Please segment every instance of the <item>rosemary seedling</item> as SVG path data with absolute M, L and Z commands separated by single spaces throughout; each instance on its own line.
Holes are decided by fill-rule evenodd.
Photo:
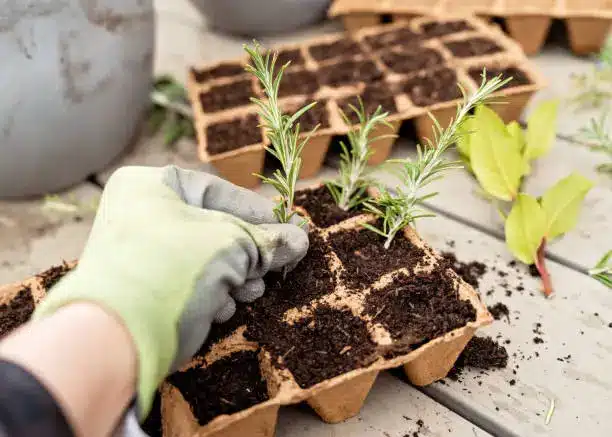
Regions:
M 612 288 L 612 250 L 610 250 L 599 260 L 595 267 L 589 270 L 589 275 L 603 284 L 609 288 Z
M 463 96 L 463 103 L 458 105 L 455 117 L 445 130 L 434 117 L 430 115 L 434 124 L 434 140 L 425 139 L 425 145 L 417 145 L 417 157 L 414 161 L 409 158 L 389 161 L 400 165 L 398 176 L 402 184 L 396 186 L 394 194 L 385 187 L 379 186 L 380 193 L 378 197 L 363 203 L 367 209 L 382 220 L 381 230 L 369 224 L 363 224 L 366 228 L 386 238 L 384 247 L 389 248 L 395 236 L 400 230 L 414 222 L 418 218 L 427 217 L 433 215 L 421 209 L 419 204 L 423 201 L 436 195 L 435 192 L 424 194 L 420 193 L 427 185 L 443 177 L 443 173 L 449 170 L 462 167 L 459 161 L 448 161 L 444 156 L 445 152 L 461 138 L 461 127 L 471 112 L 476 106 L 484 104 L 491 99 L 492 95 L 512 79 L 510 78 L 503 80 L 500 76 L 487 80 L 485 71 L 483 71 L 481 84 L 477 91 L 468 97 L 464 88 L 458 84 Z
M 359 120 L 359 126 L 354 130 L 349 131 L 348 136 L 349 148 L 344 142 L 340 142 L 342 150 L 340 157 L 339 177 L 335 180 L 325 183 L 336 203 L 342 210 L 347 211 L 357 207 L 366 199 L 365 195 L 367 187 L 374 183 L 367 173 L 367 162 L 374 152 L 370 144 L 384 138 L 392 137 L 394 135 L 383 135 L 371 137 L 373 130 L 381 126 L 392 126 L 385 120 L 389 112 L 383 112 L 380 105 L 370 117 L 366 112 L 361 98 L 359 98 L 359 108 L 349 104 L 349 109 L 356 114 Z M 352 124 L 346 115 L 342 112 L 341 114 L 346 124 L 350 126 Z
M 597 57 L 596 64 L 592 71 L 589 73 L 571 76 L 577 93 L 572 97 L 573 102 L 580 108 L 599 108 L 609 103 L 612 96 L 612 39 L 609 39 L 600 52 Z
M 271 177 L 257 175 L 265 183 L 272 185 L 280 193 L 280 198 L 274 209 L 275 216 L 282 223 L 288 223 L 292 217 L 296 214 L 293 210 L 295 189 L 302 163 L 301 154 L 305 145 L 316 128 L 304 138 L 300 138 L 300 128 L 297 122 L 300 116 L 313 107 L 317 102 L 311 103 L 301 108 L 292 115 L 284 115 L 279 105 L 278 94 L 283 74 L 289 63 L 282 66 L 276 72 L 277 53 L 273 54 L 269 52 L 263 55 L 259 44 L 255 41 L 252 47 L 244 46 L 251 59 L 251 64 L 247 65 L 246 70 L 255 75 L 260 82 L 267 99 L 250 98 L 257 105 L 267 137 L 271 145 L 266 148 L 267 152 L 277 158 L 282 168 L 275 170 Z
M 580 129 L 577 140 L 585 143 L 591 150 L 607 154 L 611 162 L 605 163 L 598 166 L 597 169 L 602 172 L 612 175 L 612 134 L 607 129 L 609 112 L 606 111 L 602 113 L 599 119 L 591 118 L 589 125 Z
M 183 86 L 170 76 L 161 76 L 155 80 L 150 96 L 152 106 L 149 113 L 148 122 L 148 127 L 149 133 L 154 134 L 161 130 L 164 138 L 164 143 L 168 146 L 172 146 L 180 139 L 184 137 L 194 139 L 195 137 L 195 130 L 193 126 L 193 115 L 188 103 L 187 94 Z

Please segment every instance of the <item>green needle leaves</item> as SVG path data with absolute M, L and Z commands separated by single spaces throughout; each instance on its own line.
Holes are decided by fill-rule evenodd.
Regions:
M 537 251 L 541 244 L 545 236 L 546 230 L 546 216 L 541 206 L 535 198 L 527 194 L 519 194 L 506 221 L 505 227 L 506 241 L 509 248 L 515 257 L 526 264 L 533 264 L 536 259 Z
M 591 276 L 609 288 L 612 288 L 612 250 L 610 250 L 600 259 L 594 268 L 589 270 L 589 275 Z

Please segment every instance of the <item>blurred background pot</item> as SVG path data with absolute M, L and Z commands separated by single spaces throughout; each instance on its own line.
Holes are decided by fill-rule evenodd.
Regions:
M 210 26 L 228 33 L 247 36 L 257 36 L 289 31 L 321 21 L 325 16 L 330 0 L 191 0 L 193 4 L 204 13 Z
M 67 187 L 84 179 L 90 174 L 103 168 L 129 144 L 148 106 L 148 95 L 151 87 L 154 44 L 154 21 L 153 0 L 5 0 L 0 2 L 0 57 L 2 64 L 0 71 L 0 198 L 43 194 Z

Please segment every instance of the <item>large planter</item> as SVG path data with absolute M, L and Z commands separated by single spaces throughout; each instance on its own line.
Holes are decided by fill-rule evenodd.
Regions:
M 22 1 L 4 2 L 0 15 L 0 58 L 3 62 L 0 73 L 0 197 L 14 197 L 41 194 L 64 188 L 76 183 L 106 166 L 131 140 L 146 108 L 151 79 L 154 44 L 154 16 L 152 0 L 47 0 L 43 2 Z
M 324 18 L 330 0 L 260 0 L 256 1 L 248 0 L 192 0 L 193 4 L 204 13 L 211 27 L 228 33 L 251 36 L 257 36 L 290 31 L 320 21 Z

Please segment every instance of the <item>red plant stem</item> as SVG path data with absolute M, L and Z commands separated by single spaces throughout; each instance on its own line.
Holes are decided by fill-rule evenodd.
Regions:
M 543 291 L 546 297 L 550 297 L 552 294 L 554 292 L 550 275 L 545 264 L 545 253 L 546 239 L 543 239 L 541 244 L 537 251 L 537 255 L 535 264 L 538 271 L 542 280 L 543 287 Z

